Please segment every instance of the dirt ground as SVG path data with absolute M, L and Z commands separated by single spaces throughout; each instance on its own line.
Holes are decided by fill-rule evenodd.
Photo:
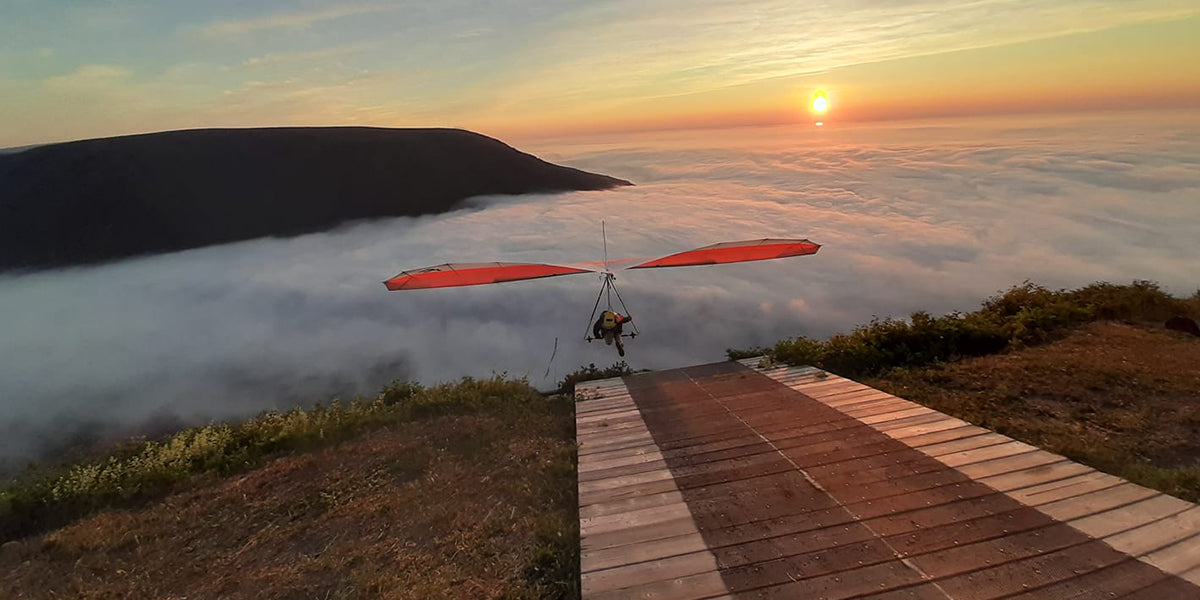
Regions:
M 556 415 L 535 412 L 438 418 L 377 430 L 325 450 L 277 459 L 258 469 L 238 476 L 194 482 L 189 488 L 143 508 L 106 512 L 4 550 L 0 558 L 0 598 L 136 598 L 140 599 L 361 598 L 552 598 L 576 596 L 577 534 L 572 418 L 564 412 Z
M 899 370 L 865 383 L 1131 480 L 1192 501 L 1200 500 L 1200 338 L 1157 328 L 1102 321 L 1088 325 L 1055 342 L 1005 354 L 976 358 L 929 368 Z

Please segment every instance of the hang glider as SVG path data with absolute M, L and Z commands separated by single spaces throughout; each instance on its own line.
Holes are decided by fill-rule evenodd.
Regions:
M 762 239 L 719 243 L 639 263 L 633 259 L 608 260 L 605 235 L 605 261 L 560 265 L 541 263 L 450 263 L 402 272 L 383 282 L 389 291 L 480 285 L 581 273 L 600 273 L 602 284 L 589 320 L 585 340 L 603 339 L 608 344 L 616 344 L 620 357 L 626 355 L 621 337 L 635 338 L 639 333 L 614 283 L 615 277 L 610 268 L 615 264 L 637 263 L 624 269 L 640 269 L 720 264 L 775 259 L 815 254 L 821 246 L 806 239 Z M 593 322 L 604 298 L 608 299 L 600 320 Z M 622 313 L 615 313 L 612 295 L 617 297 Z M 619 324 L 628 321 L 632 331 L 625 334 Z
M 605 261 L 596 264 L 604 269 L 575 266 L 534 263 L 505 263 L 499 262 L 446 264 L 405 271 L 383 283 L 391 291 L 478 285 L 592 272 L 608 273 L 608 264 L 627 261 L 621 260 Z M 806 239 L 760 239 L 719 243 L 640 263 L 625 269 L 637 269 L 722 264 L 800 256 L 814 254 L 821 246 Z

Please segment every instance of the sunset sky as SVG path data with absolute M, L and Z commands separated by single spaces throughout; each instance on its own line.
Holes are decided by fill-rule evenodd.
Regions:
M 139 132 L 198 127 L 295 125 L 452 126 L 500 137 L 814 121 L 808 107 L 815 92 L 826 91 L 831 107 L 824 120 L 837 122 L 1034 112 L 1200 107 L 1200 4 L 1193 0 L 982 0 L 971 2 L 928 2 L 893 0 L 566 0 L 349 2 L 281 1 L 0 0 L 0 147 Z

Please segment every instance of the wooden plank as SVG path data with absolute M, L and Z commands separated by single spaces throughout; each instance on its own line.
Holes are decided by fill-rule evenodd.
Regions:
M 609 490 L 657 481 L 674 481 L 671 473 L 665 469 L 660 469 L 653 471 L 634 474 L 594 481 L 579 482 L 579 492 L 581 496 L 589 493 Z
M 1124 483 L 1116 486 L 1085 494 L 1045 504 L 1038 507 L 1041 512 L 1061 521 L 1067 521 L 1109 510 L 1147 498 L 1157 494 L 1152 490 L 1129 483 Z
M 636 408 L 631 399 L 626 398 L 619 401 L 607 401 L 581 402 L 576 404 L 576 418 L 595 416 L 632 409 Z
M 864 407 L 872 403 L 877 403 L 896 399 L 894 396 L 877 390 L 863 390 L 861 391 L 831 396 L 818 397 L 817 400 L 828 406 L 844 411 L 858 407 Z
M 1091 471 L 1064 480 L 1049 482 L 1009 491 L 1007 495 L 1027 505 L 1038 506 L 1074 497 L 1088 494 L 1120 485 L 1123 481 L 1103 473 L 1095 471 Z M 1065 458 L 1060 461 L 1046 466 L 1050 468 L 1058 468 L 1071 464 Z
M 641 436 L 634 436 L 621 440 L 610 440 L 600 439 L 585 443 L 577 443 L 577 454 L 581 459 L 596 460 L 601 458 L 586 458 L 590 457 L 600 457 L 620 452 L 630 451 L 647 448 L 658 449 L 652 438 Z
M 643 421 L 639 418 L 609 424 L 605 424 L 592 427 L 576 428 L 576 437 L 581 441 L 591 441 L 600 438 L 606 438 L 613 435 L 635 433 L 643 433 L 649 437 L 648 429 L 646 429 Z
M 608 432 L 607 436 L 602 434 L 596 435 L 589 435 L 582 439 L 577 439 L 581 454 L 585 454 L 642 444 L 654 441 L 648 431 L 643 428 L 629 430 Z
M 932 425 L 940 423 L 955 424 L 952 426 L 959 426 L 968 424 L 962 421 L 938 412 L 931 411 L 929 414 L 920 414 L 915 416 L 894 420 L 894 421 L 871 424 L 873 428 L 885 434 L 892 429 L 898 429 L 905 428 L 916 425 Z
M 941 418 L 919 424 L 885 429 L 876 428 L 889 437 L 906 442 L 908 439 L 951 429 L 956 429 L 976 427 L 968 423 L 942 414 Z
M 1126 594 L 1135 593 L 1168 577 L 1157 569 L 1135 559 L 1130 558 L 1109 566 L 1080 573 L 1073 577 L 1044 586 L 1039 586 L 1012 597 L 1015 600 L 1091 600 L 1095 598 L 1127 598 Z M 1172 596 L 1161 596 L 1154 600 L 1170 600 Z
M 795 390 L 817 399 L 840 398 L 850 394 L 873 393 L 878 391 L 853 381 L 852 380 L 838 380 L 804 383 L 795 383 L 781 382 Z
M 993 433 L 984 434 L 958 438 L 935 443 L 918 446 L 909 441 L 905 442 L 908 446 L 918 448 L 923 454 L 933 457 L 937 457 L 982 449 L 1006 443 L 1012 440 L 1003 435 Z
M 824 403 L 828 402 L 843 401 L 851 403 L 855 400 L 881 397 L 881 392 L 850 381 L 845 381 L 832 384 L 812 385 L 789 385 L 791 389 L 807 397 L 815 399 Z
M 716 571 L 695 575 L 660 581 L 642 585 L 626 587 L 610 590 L 595 591 L 587 588 L 583 588 L 583 597 L 589 600 L 627 600 L 637 598 L 660 600 L 703 600 L 716 597 L 726 596 L 728 591 L 721 576 Z
M 844 379 L 839 376 L 817 369 L 790 368 L 786 368 L 782 370 L 772 370 L 770 375 L 778 381 L 784 382 L 803 378 L 807 378 L 813 381 L 818 382 L 829 380 L 839 380 Z
M 1022 454 L 1034 451 L 1035 447 L 1017 441 L 1010 441 L 1006 443 L 950 453 L 935 457 L 942 463 L 952 467 L 984 462 L 1000 458 Z
M 908 446 L 919 449 L 923 447 L 943 442 L 983 435 L 991 433 L 989 430 L 973 426 L 968 426 L 953 427 L 932 432 L 922 433 L 901 438 L 893 435 L 888 437 L 900 440 Z
M 1058 462 L 995 476 L 977 479 L 982 483 L 1001 492 L 1010 492 L 1031 488 L 1023 493 L 1036 495 L 1046 493 L 1050 491 L 1077 485 L 1083 482 L 1074 478 L 1096 472 L 1089 467 L 1068 460 Z
M 881 414 L 897 412 L 917 408 L 921 408 L 925 410 L 931 410 L 903 399 L 893 398 L 888 398 L 861 405 L 852 405 L 848 407 L 837 407 L 841 412 L 849 416 L 857 418 L 868 417 Z
M 579 472 L 597 471 L 617 467 L 663 460 L 663 455 L 653 446 L 644 446 L 635 449 L 631 452 L 622 455 L 614 456 L 608 454 L 598 455 L 590 455 L 587 460 L 579 460 Z
M 643 444 L 626 447 L 619 447 L 609 450 L 588 453 L 579 455 L 579 461 L 580 465 L 587 464 L 593 464 L 598 462 L 643 455 L 655 453 L 661 456 L 661 453 L 653 442 L 652 438 L 644 440 Z
M 1034 451 L 1001 458 L 958 466 L 956 470 L 971 478 L 976 480 L 1000 474 L 1019 471 L 1063 461 L 1063 457 L 1042 451 Z
M 1179 513 L 1146 523 L 1138 527 L 1106 537 L 1105 541 L 1114 548 L 1134 556 L 1141 556 L 1166 547 L 1189 537 L 1200 534 L 1200 507 L 1193 507 Z M 1132 513 L 1133 504 L 1110 512 Z
M 1165 495 L 1159 494 L 1123 507 L 1072 520 L 1071 525 L 1093 537 L 1104 538 L 1148 524 L 1182 512 L 1196 505 Z
M 593 505 L 648 496 L 675 491 L 679 491 L 673 480 L 666 479 L 639 484 L 619 487 L 606 490 L 593 491 L 580 495 L 580 508 Z
M 1177 575 L 1181 578 L 1200 587 L 1200 566 L 1198 566 Z
M 901 422 L 909 418 L 930 415 L 940 415 L 942 414 L 924 407 L 916 406 L 916 407 L 880 415 L 876 415 L 858 418 L 859 421 L 867 425 L 880 424 L 892 422 Z
M 608 420 L 621 420 L 636 417 L 640 420 L 640 413 L 635 405 L 618 407 L 608 411 L 600 411 L 583 415 L 577 413 L 576 418 L 577 429 L 581 425 Z
M 581 553 L 581 571 L 585 573 L 608 568 L 697 552 L 706 551 L 708 547 L 700 533 L 692 533 L 663 539 L 653 540 L 633 545 L 585 551 Z
M 667 462 L 661 459 L 653 461 L 641 462 L 620 466 L 616 466 L 579 473 L 577 478 L 580 483 L 588 483 L 619 478 L 627 476 L 667 469 Z
M 615 514 L 659 506 L 664 506 L 672 504 L 684 503 L 686 501 L 677 489 L 668 491 L 638 496 L 607 500 L 581 506 L 579 510 L 581 518 Z
M 1194 535 L 1166 547 L 1152 552 L 1141 557 L 1147 562 L 1170 574 L 1181 575 L 1187 575 L 1188 580 L 1194 583 L 1200 583 L 1191 578 L 1196 569 L 1200 566 L 1200 535 Z
M 678 518 L 638 528 L 623 529 L 604 533 L 594 533 L 587 536 L 581 536 L 581 549 L 585 551 L 636 545 L 642 543 L 696 533 L 697 529 L 694 521 L 690 515 L 685 518 Z
M 719 570 L 712 554 L 705 548 L 700 551 L 679 555 L 626 564 L 611 568 L 584 572 L 581 575 L 581 586 L 594 594 L 612 590 L 617 590 L 695 575 L 714 572 Z

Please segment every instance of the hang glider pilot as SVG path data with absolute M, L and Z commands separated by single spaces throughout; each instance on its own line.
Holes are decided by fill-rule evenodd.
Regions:
M 625 354 L 623 343 L 621 339 L 623 324 L 632 321 L 632 318 L 610 310 L 605 310 L 593 326 L 593 337 L 597 339 L 604 338 L 606 345 L 613 345 L 615 340 L 619 355 L 623 357 Z

